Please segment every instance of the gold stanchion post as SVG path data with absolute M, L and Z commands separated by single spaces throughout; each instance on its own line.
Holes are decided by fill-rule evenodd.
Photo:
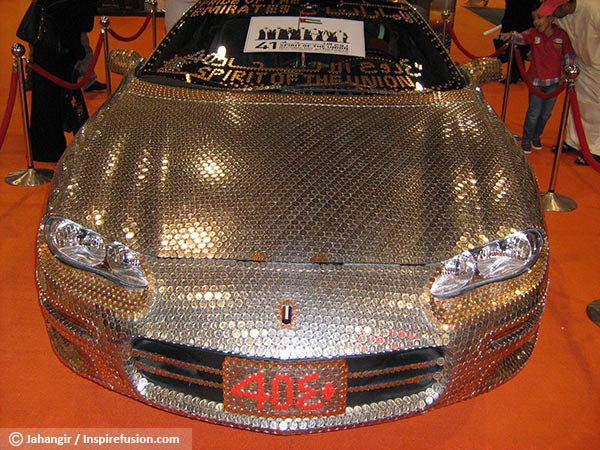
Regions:
M 501 118 L 504 123 L 506 118 L 507 107 L 512 75 L 512 68 L 514 63 L 515 49 L 516 42 L 514 33 L 511 35 L 510 42 L 508 60 L 507 73 L 505 79 L 505 84 L 503 101 L 501 113 Z
M 30 136 L 29 127 L 29 116 L 25 89 L 24 68 L 24 63 L 25 47 L 19 43 L 15 43 L 11 49 L 14 59 L 14 66 L 18 75 L 18 83 L 20 95 L 24 135 L 26 144 L 28 168 L 10 174 L 5 177 L 6 183 L 16 186 L 35 186 L 44 184 L 51 181 L 54 173 L 52 169 L 35 169 L 33 160 Z
M 444 46 L 444 47 L 448 48 L 451 46 L 449 46 L 447 34 L 449 21 L 451 13 L 449 10 L 446 9 L 442 11 L 443 26 L 442 31 L 442 42 Z
M 154 50 L 157 46 L 157 12 L 158 4 L 157 0 L 146 0 L 147 4 L 150 6 L 152 14 L 152 28 L 153 46 Z
M 563 148 L 565 132 L 570 103 L 569 104 L 570 93 L 574 88 L 575 81 L 579 74 L 579 69 L 577 65 L 570 65 L 565 67 L 566 79 L 568 85 L 565 94 L 559 132 L 550 183 L 548 191 L 541 194 L 542 204 L 546 211 L 565 212 L 575 210 L 578 206 L 576 201 L 566 196 L 555 193 L 555 189 L 559 166 Z
M 105 72 L 107 89 L 106 88 L 108 98 L 112 94 L 112 90 L 110 66 L 110 55 L 109 42 L 108 35 L 109 37 L 110 19 L 104 15 L 100 20 L 102 37 L 104 41 Z

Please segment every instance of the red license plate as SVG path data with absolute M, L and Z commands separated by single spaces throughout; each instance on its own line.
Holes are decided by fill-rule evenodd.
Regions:
M 223 366 L 224 396 L 224 406 L 227 411 L 257 416 L 280 417 L 292 418 L 296 417 L 340 415 L 346 411 L 347 367 L 344 360 L 308 362 L 275 362 L 226 357 Z

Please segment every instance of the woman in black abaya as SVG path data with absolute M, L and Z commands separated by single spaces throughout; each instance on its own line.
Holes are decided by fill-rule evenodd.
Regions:
M 542 0 L 506 0 L 504 14 L 501 20 L 501 33 L 506 33 L 514 31 L 519 33 L 533 27 L 533 23 L 532 12 Z M 513 84 L 522 79 L 515 59 L 517 56 L 515 52 L 513 59 L 511 78 Z M 517 46 L 521 54 L 521 59 L 524 65 L 525 57 L 530 49 L 528 45 Z M 495 39 L 494 44 L 497 49 L 503 46 L 505 43 L 499 39 Z M 508 51 L 501 60 L 508 63 Z
M 85 57 L 85 50 L 81 43 L 81 33 L 93 30 L 96 0 L 37 0 L 43 7 L 43 13 L 38 40 L 33 47 L 33 62 L 37 64 L 52 74 L 66 81 L 74 82 L 74 69 L 76 62 Z M 66 147 L 65 131 L 76 132 L 87 118 L 83 97 L 80 90 L 76 92 L 64 89 L 34 72 L 32 77 L 31 140 L 34 161 L 57 162 Z M 78 103 L 76 108 L 73 103 Z

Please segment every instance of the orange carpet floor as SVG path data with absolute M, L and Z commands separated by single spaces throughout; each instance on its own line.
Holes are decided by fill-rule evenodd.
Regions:
M 193 431 L 194 449 L 453 449 L 600 449 L 600 328 L 586 317 L 586 305 L 600 296 L 600 175 L 589 168 L 574 165 L 572 155 L 565 155 L 561 163 L 556 192 L 574 198 L 580 205 L 574 212 L 546 214 L 551 246 L 551 286 L 537 346 L 530 361 L 520 373 L 507 383 L 484 395 L 412 418 L 350 430 L 303 436 L 278 437 L 212 425 L 161 411 L 112 392 L 76 375 L 61 363 L 52 352 L 38 305 L 34 277 L 35 237 L 49 187 L 12 187 L 0 181 L 0 369 L 0 424 L 3 450 L 7 433 L 16 428 L 128 428 L 187 428 Z M 3 20 L 0 32 L 0 112 L 6 103 L 11 64 L 10 45 L 16 41 L 14 32 L 30 0 L 0 0 Z M 484 55 L 493 52 L 492 40 L 481 33 L 493 25 L 458 5 L 455 29 L 466 48 L 474 53 Z M 6 141 L 0 153 L 0 176 L 26 167 L 25 149 L 18 103 Z M 541 191 L 547 191 L 553 159 L 549 147 L 555 143 L 562 102 L 561 96 L 543 140 L 544 148 L 528 156 L 539 180 Z M 512 86 L 506 123 L 513 132 L 520 133 L 527 102 L 527 88 L 522 83 Z M 141 17 L 112 17 L 114 30 L 123 35 L 133 34 L 144 21 Z M 121 45 L 113 40 L 111 47 L 134 48 L 147 57 L 151 49 L 151 34 L 150 29 L 136 42 Z M 492 83 L 484 87 L 485 95 L 496 111 L 500 112 L 504 85 Z M 86 94 L 92 112 L 105 100 L 104 94 Z M 463 62 L 467 59 L 454 48 L 452 52 L 456 61 Z M 93 47 L 99 34 L 97 25 L 90 37 Z M 104 80 L 102 58 L 98 67 L 99 78 Z M 502 0 L 491 0 L 490 6 L 503 7 Z

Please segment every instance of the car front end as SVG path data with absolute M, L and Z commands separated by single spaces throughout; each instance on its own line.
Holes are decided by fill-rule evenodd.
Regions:
M 298 86 L 298 71 L 283 88 L 265 68 L 266 86 L 220 89 L 212 84 L 260 78 L 228 60 L 190 51 L 188 56 L 174 55 L 169 46 L 183 47 L 186 20 L 201 20 L 211 12 L 199 5 L 162 44 L 165 61 L 154 55 L 143 69 L 129 75 L 116 94 L 88 121 L 60 163 L 39 233 L 37 277 L 41 307 L 53 347 L 62 361 L 76 372 L 108 388 L 164 410 L 220 424 L 279 434 L 341 429 L 409 416 L 471 397 L 501 384 L 523 367 L 533 350 L 547 293 L 548 243 L 535 178 L 514 140 L 475 87 L 466 84 L 452 64 L 444 89 L 434 89 L 405 75 L 383 73 L 392 67 L 376 58 L 360 68 L 370 74 L 357 76 L 349 64 L 347 79 L 380 83 L 364 96 L 366 87 L 304 74 L 319 86 Z M 387 6 L 401 11 L 389 20 L 409 22 L 410 5 Z M 294 53 L 293 63 L 307 68 L 311 60 Z M 372 33 L 387 40 L 387 27 L 374 27 Z

